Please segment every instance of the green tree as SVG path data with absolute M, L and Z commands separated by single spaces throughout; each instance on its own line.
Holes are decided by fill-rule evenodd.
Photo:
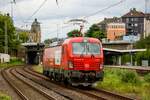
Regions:
M 7 30 L 8 42 L 8 50 L 11 55 L 13 52 L 16 52 L 18 46 L 16 45 L 18 45 L 18 41 L 16 39 L 15 32 L 15 28 L 13 24 L 12 18 L 7 14 L 8 15 L 4 14 L 0 14 L 0 52 L 4 53 L 2 52 L 4 52 L 5 40 L 5 22 L 7 26 Z
M 126 55 L 122 55 L 122 62 L 121 60 L 122 64 L 127 64 L 125 63 L 130 62 L 131 57 L 130 54 L 124 54 Z
M 99 25 L 93 24 L 89 29 L 85 35 L 87 37 L 92 37 L 100 39 L 105 38 L 105 35 L 103 31 L 101 31 L 99 27 L 97 26 Z
M 148 60 L 150 66 L 150 49 L 146 49 L 148 50 L 144 52 L 138 52 L 135 56 L 135 60 L 136 60 L 138 65 L 141 65 L 142 64 L 142 60 Z
M 138 65 L 141 65 L 141 61 L 144 60 L 148 60 L 150 66 L 150 36 L 146 37 L 144 40 L 143 38 L 135 44 L 135 47 L 141 49 L 147 48 L 146 49 L 148 50 L 144 52 L 140 52 L 135 55 L 135 60 L 136 60 Z
M 73 30 L 67 33 L 68 38 L 69 37 L 78 37 L 82 36 L 82 33 L 78 30 Z
M 52 39 L 47 39 L 45 40 L 44 41 L 46 47 L 47 47 L 52 43 Z
M 136 46 L 135 44 L 136 48 L 143 48 L 141 49 L 145 48 L 150 49 L 150 36 L 149 36 L 144 39 L 143 37 L 141 40 L 137 42 L 136 41 Z
M 29 32 L 22 32 L 18 33 L 19 35 L 20 42 L 23 43 L 27 42 L 29 38 Z

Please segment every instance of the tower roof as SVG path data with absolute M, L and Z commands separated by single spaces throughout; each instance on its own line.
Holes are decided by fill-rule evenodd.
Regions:
M 39 25 L 40 24 L 37 20 L 37 18 L 35 18 L 34 23 L 33 21 L 32 25 Z

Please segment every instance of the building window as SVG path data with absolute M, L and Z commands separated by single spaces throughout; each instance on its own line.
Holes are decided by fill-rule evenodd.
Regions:
M 134 18 L 134 21 L 138 21 L 138 18 Z
M 126 18 L 126 22 L 128 23 L 129 22 L 129 18 Z
M 137 27 L 138 25 L 136 22 L 134 26 Z
M 134 18 L 131 18 L 131 21 L 134 21 Z
M 134 24 L 131 24 L 131 26 L 134 26 Z

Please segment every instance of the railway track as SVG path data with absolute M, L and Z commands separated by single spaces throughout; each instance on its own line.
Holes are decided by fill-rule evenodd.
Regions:
M 86 94 L 91 94 L 96 96 L 101 97 L 105 100 L 133 100 L 136 98 L 127 97 L 129 96 L 124 96 L 119 94 L 104 90 L 100 89 L 90 88 L 86 89 L 83 89 L 77 90 L 81 92 L 81 91 Z M 82 87 L 81 86 L 81 88 L 82 88 Z
M 70 86 L 66 87 L 69 89 L 71 89 L 73 91 L 78 91 L 76 92 L 81 93 L 85 95 L 86 95 L 95 99 L 104 100 L 133 100 L 135 99 L 127 96 L 125 96 L 111 92 L 103 90 L 98 90 L 94 88 L 87 88 L 89 89 L 85 88 L 87 89 L 81 87 L 81 89 L 72 87 Z M 54 83 L 54 84 L 58 84 L 58 85 L 66 88 L 64 85 L 65 84 L 62 84 L 49 80 L 50 79 L 30 69 L 26 68 L 24 68 L 24 72 L 25 70 L 26 72 L 41 78 L 47 81 L 50 81 Z
M 51 80 L 43 75 L 32 70 L 31 67 L 26 67 L 24 68 L 8 68 L 3 70 L 2 73 L 2 74 L 5 79 L 13 88 L 21 98 L 23 100 L 34 100 L 38 98 L 38 100 L 39 100 L 39 98 L 42 100 L 86 100 L 84 99 L 89 100 L 132 100 L 134 99 L 126 96 L 123 96 L 118 94 L 109 92 L 108 91 L 93 89 L 95 88 L 89 88 L 66 86 L 65 85 Z M 34 97 L 32 97 L 36 95 L 39 97 Z
M 5 69 L 1 72 L 3 77 L 14 90 L 15 92 L 16 90 L 16 93 L 20 96 L 22 100 L 29 100 L 20 90 L 12 81 L 11 83 L 12 79 L 10 78 L 8 78 L 6 71 L 8 69 Z
M 116 68 L 125 69 L 129 69 L 133 70 L 146 72 L 150 72 L 150 67 L 146 67 L 136 66 L 131 66 L 133 67 L 129 66 L 117 66 L 113 65 L 115 66 L 105 65 L 106 68 Z
M 86 96 L 88 95 L 83 95 L 83 94 L 76 92 L 78 91 L 71 90 L 67 88 L 57 84 L 57 83 L 50 81 L 49 78 L 46 77 L 42 75 L 29 70 L 30 69 L 26 69 L 27 68 L 23 69 L 17 69 L 18 73 L 19 73 L 24 76 L 27 77 L 31 78 L 29 79 L 51 90 L 57 93 L 58 94 L 59 94 L 71 100 L 85 100 L 83 99 L 91 100 L 95 100 L 97 99 L 102 100 L 101 98 L 97 98 Z
M 21 98 L 23 100 L 38 100 L 36 99 L 41 100 L 55 100 L 55 98 L 49 95 L 45 92 L 39 88 L 36 87 L 30 84 L 21 77 L 22 76 L 17 75 L 17 74 L 14 69 L 10 68 L 8 69 L 6 69 L 2 71 L 2 74 L 5 79 L 12 87 L 17 93 Z

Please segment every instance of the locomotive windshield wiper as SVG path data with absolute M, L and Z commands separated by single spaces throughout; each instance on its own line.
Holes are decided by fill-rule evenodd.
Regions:
M 84 47 L 83 51 L 81 52 L 80 57 L 83 57 L 84 53 L 84 50 L 86 53 L 86 47 L 87 49 L 86 45 L 88 44 L 85 44 Z
M 91 52 L 90 51 L 89 47 L 90 49 L 90 45 L 86 45 L 88 46 L 86 47 L 88 52 L 89 52 L 90 55 L 91 53 L 91 58 L 94 58 L 94 54 Z
M 91 53 L 91 58 L 94 58 L 95 57 L 94 54 Z

